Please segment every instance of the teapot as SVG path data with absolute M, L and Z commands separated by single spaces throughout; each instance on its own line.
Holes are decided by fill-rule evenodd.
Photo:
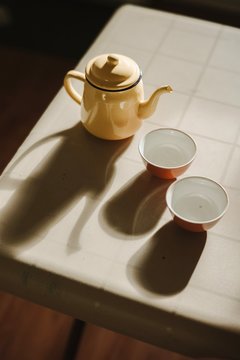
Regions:
M 171 86 L 163 86 L 154 91 L 148 100 L 144 100 L 144 94 L 141 70 L 135 61 L 126 56 L 118 54 L 102 54 L 91 59 L 87 64 L 85 70 L 85 74 L 75 70 L 71 70 L 67 72 L 64 78 L 64 87 L 71 98 L 81 105 L 81 120 L 85 129 L 96 137 L 108 140 L 116 140 L 130 137 L 135 134 L 142 124 L 142 120 L 152 115 L 156 108 L 160 94 L 172 92 Z M 72 79 L 77 79 L 84 83 L 83 93 L 82 97 L 72 84 Z

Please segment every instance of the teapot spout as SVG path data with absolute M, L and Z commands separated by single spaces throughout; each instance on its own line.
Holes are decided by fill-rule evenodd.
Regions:
M 170 93 L 173 91 L 171 87 L 172 86 L 167 85 L 169 86 L 164 86 L 155 90 L 148 100 L 147 100 L 140 102 L 138 112 L 138 116 L 143 119 L 150 117 L 154 112 L 156 108 L 160 95 L 164 94 L 165 93 Z

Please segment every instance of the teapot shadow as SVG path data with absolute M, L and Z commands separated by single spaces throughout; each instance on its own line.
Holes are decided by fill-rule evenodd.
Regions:
M 1 184 L 9 190 L 13 190 L 12 196 L 2 210 L 1 216 L 4 221 L 1 225 L 0 234 L 2 243 L 17 245 L 31 243 L 40 239 L 50 230 L 52 224 L 56 223 L 70 211 L 72 207 L 81 201 L 84 195 L 88 195 L 85 199 L 84 209 L 79 215 L 78 220 L 70 231 L 68 242 L 69 247 L 77 247 L 80 232 L 89 218 L 91 211 L 95 208 L 112 180 L 115 173 L 114 166 L 115 161 L 131 142 L 131 138 L 117 141 L 106 141 L 97 138 L 88 133 L 80 122 L 71 128 L 44 138 L 33 145 L 19 157 L 3 176 Z M 23 160 L 26 164 L 26 158 L 31 155 L 30 161 L 37 164 L 29 176 L 23 180 L 12 180 L 12 172 Z M 34 152 L 54 140 L 58 139 L 45 157 L 41 156 L 41 162 Z
M 115 195 L 107 202 L 101 210 L 99 217 L 99 221 L 105 231 L 107 231 L 121 238 L 125 236 L 129 240 L 129 235 L 136 236 L 143 234 L 151 230 L 155 227 L 166 207 L 165 196 L 167 189 L 173 180 L 162 180 L 151 175 L 146 170 L 132 179 Z
M 179 227 L 171 220 L 159 230 L 153 236 L 130 260 L 127 266 L 127 275 L 130 281 L 139 291 L 166 296 L 173 295 L 182 291 L 187 285 L 196 267 L 205 245 L 207 236 L 207 232 L 198 233 L 194 233 L 184 230 Z

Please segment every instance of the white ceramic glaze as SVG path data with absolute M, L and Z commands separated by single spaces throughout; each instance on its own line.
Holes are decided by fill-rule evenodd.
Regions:
M 218 183 L 206 177 L 196 176 L 191 176 L 180 179 L 171 184 L 166 193 L 166 199 L 167 205 L 174 218 L 174 221 L 184 228 L 196 232 L 208 230 L 218 222 L 225 213 L 227 209 L 229 200 L 228 201 L 228 196 L 224 188 Z
M 192 162 L 196 155 L 197 147 L 195 142 L 191 136 L 184 132 L 173 128 L 159 128 L 148 133 L 140 140 L 139 147 L 139 151 L 142 158 L 148 171 L 161 178 L 170 179 L 175 178 L 185 172 Z

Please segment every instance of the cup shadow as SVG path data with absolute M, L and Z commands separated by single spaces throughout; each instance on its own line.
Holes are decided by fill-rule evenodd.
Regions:
M 31 243 L 40 238 L 49 231 L 51 226 L 65 216 L 76 203 L 82 200 L 83 195 L 88 195 L 85 199 L 84 209 L 80 214 L 68 241 L 69 246 L 75 246 L 79 238 L 75 235 L 80 232 L 87 221 L 92 211 L 100 200 L 115 175 L 114 164 L 116 160 L 130 144 L 132 138 L 116 141 L 106 141 L 95 137 L 88 133 L 80 122 L 76 126 L 43 139 L 37 142 L 21 155 L 2 177 L 0 185 L 15 192 L 1 211 L 2 222 L 0 228 L 1 243 L 17 245 Z M 35 161 L 34 152 L 40 146 L 44 146 L 55 138 L 59 139 L 53 149 L 40 161 L 36 158 L 37 164 L 32 173 L 25 180 L 12 180 L 11 174 L 15 167 L 24 160 L 26 162 L 27 156 L 31 154 L 31 161 Z
M 144 171 L 132 179 L 104 205 L 99 214 L 99 221 L 104 230 L 111 233 L 115 236 L 123 238 L 125 234 L 128 235 L 127 239 L 129 240 L 129 235 L 136 236 L 143 234 L 151 230 L 155 227 L 166 207 L 165 195 L 168 187 L 174 180 L 162 180 L 153 176 L 146 171 Z
M 179 227 L 171 220 L 159 230 L 153 236 L 130 260 L 127 266 L 127 275 L 130 281 L 138 290 L 160 295 L 165 296 L 173 295 L 182 291 L 187 285 L 196 267 L 205 246 L 207 236 L 207 232 L 198 233 L 194 233 L 184 230 Z

